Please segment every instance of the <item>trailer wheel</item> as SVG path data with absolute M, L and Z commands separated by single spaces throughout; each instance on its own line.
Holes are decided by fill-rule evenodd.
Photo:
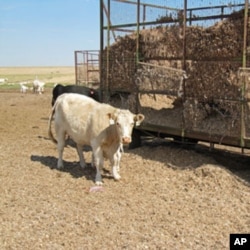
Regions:
M 133 149 L 141 146 L 141 132 L 139 130 L 133 129 L 132 134 L 132 141 L 129 145 L 129 149 Z

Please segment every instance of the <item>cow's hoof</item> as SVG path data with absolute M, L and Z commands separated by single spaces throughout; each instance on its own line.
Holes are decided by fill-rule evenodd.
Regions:
M 103 182 L 101 181 L 97 181 L 94 183 L 98 186 L 102 186 L 103 184 Z
M 120 175 L 116 175 L 115 177 L 114 175 L 114 179 L 117 181 L 118 181 L 122 178 L 121 177 Z

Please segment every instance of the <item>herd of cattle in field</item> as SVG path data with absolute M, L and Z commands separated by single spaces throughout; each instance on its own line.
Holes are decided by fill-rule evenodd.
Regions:
M 36 79 L 32 82 L 32 86 L 33 87 L 29 88 L 27 85 L 31 82 L 27 81 L 19 82 L 20 88 L 20 92 L 23 93 L 27 93 L 27 92 L 30 88 L 33 91 L 33 93 L 42 94 L 44 91 L 45 86 L 45 82 L 37 79 Z
M 67 85 L 55 84 L 52 91 L 52 102 L 51 100 L 52 110 L 49 119 L 48 134 L 51 140 L 57 145 L 58 157 L 57 168 L 63 168 L 63 152 L 66 138 L 71 138 L 76 144 L 76 148 L 80 161 L 80 165 L 83 169 L 86 165 L 83 153 L 83 146 L 90 146 L 92 149 L 92 161 L 91 165 L 96 168 L 96 174 L 95 181 L 96 185 L 103 185 L 101 174 L 104 163 L 104 157 L 110 161 L 112 169 L 112 174 L 115 180 L 119 180 L 121 178 L 119 173 L 121 156 L 123 151 L 123 146 L 132 142 L 132 133 L 134 126 L 139 126 L 144 119 L 144 114 L 135 114 L 126 109 L 117 108 L 105 103 L 101 103 L 100 96 L 100 90 L 77 85 Z M 25 93 L 29 90 L 37 94 L 43 94 L 45 87 L 45 82 L 36 79 L 32 82 L 28 81 L 19 82 L 21 93 Z M 52 120 L 55 128 L 56 139 L 52 132 Z
M 135 114 L 126 109 L 117 108 L 105 103 L 101 103 L 100 98 L 100 90 L 77 85 L 67 85 L 55 84 L 52 91 L 52 102 L 51 100 L 52 110 L 49 119 L 48 130 L 48 134 L 51 140 L 57 145 L 58 157 L 57 168 L 63 168 L 63 152 L 66 138 L 71 138 L 76 144 L 76 148 L 80 161 L 80 165 L 83 169 L 86 165 L 83 153 L 83 146 L 90 146 L 92 149 L 92 161 L 91 165 L 96 168 L 96 174 L 95 181 L 96 185 L 103 185 L 101 174 L 103 167 L 105 157 L 110 161 L 112 169 L 112 174 L 115 180 L 119 180 L 121 178 L 119 173 L 121 156 L 123 151 L 123 146 L 132 142 L 132 133 L 134 126 L 139 126 L 144 119 L 144 114 Z M 20 82 L 20 93 L 26 93 L 30 90 L 37 94 L 41 94 L 44 92 L 45 82 L 35 79 L 32 83 L 32 87 L 28 87 L 32 82 Z M 52 132 L 52 121 L 54 123 L 56 139 Z

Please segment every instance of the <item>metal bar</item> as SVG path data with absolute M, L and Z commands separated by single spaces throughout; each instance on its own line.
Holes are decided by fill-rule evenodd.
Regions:
M 106 70 L 107 70 L 106 77 L 106 87 L 105 91 L 109 93 L 110 91 L 110 75 L 109 77 L 110 73 L 110 60 L 109 62 L 110 58 L 110 24 L 108 21 L 107 40 L 107 55 Z M 108 0 L 108 13 L 110 16 L 110 0 Z
M 247 49 L 247 35 L 248 19 L 248 12 L 249 4 L 248 0 L 245 0 L 244 18 L 244 26 L 243 43 L 243 54 L 242 67 L 244 68 L 246 67 L 246 63 Z
M 173 8 L 165 6 L 158 5 L 146 3 L 142 2 L 144 3 L 140 3 L 140 5 L 144 5 L 148 7 L 152 7 L 156 8 L 169 10 L 173 10 L 177 11 L 181 9 Z M 133 4 L 137 5 L 137 1 L 121 0 L 112 0 L 116 2 L 126 3 Z
M 184 0 L 184 5 L 183 16 L 182 29 L 183 45 L 183 56 L 182 61 L 183 65 L 182 66 L 184 71 L 186 71 L 186 31 L 187 15 L 187 0 Z
M 143 22 L 147 21 L 146 20 L 146 5 L 143 5 Z M 143 26 L 143 29 L 145 29 L 145 26 Z
M 85 63 L 86 61 L 86 80 L 88 83 L 89 79 L 89 74 L 88 70 L 89 70 L 88 58 L 89 54 L 88 56 L 88 50 L 85 55 L 86 56 L 85 60 L 86 58 Z
M 182 68 L 185 73 L 184 74 L 186 73 L 186 35 L 187 17 L 187 0 L 184 0 L 183 20 L 182 27 L 183 46 L 183 53 L 182 64 Z M 186 82 L 186 77 L 183 77 L 182 81 L 183 97 L 183 101 L 185 101 L 186 95 L 186 90 L 185 86 Z M 182 137 L 184 137 L 185 133 L 184 126 L 185 128 L 185 120 L 184 113 L 182 110 L 181 114 L 182 118 Z
M 163 66 L 153 64 L 149 63 L 142 62 L 138 62 L 138 64 L 144 65 L 146 66 L 150 66 L 164 69 L 169 70 L 180 73 L 185 74 L 186 72 L 186 71 L 174 68 Z
M 185 138 L 191 138 L 200 141 L 215 143 L 223 145 L 234 146 L 239 147 L 241 146 L 241 142 L 240 138 L 232 136 L 224 136 L 217 134 L 210 134 L 206 132 L 195 131 L 189 130 L 185 130 Z M 182 136 L 182 132 L 180 128 L 165 126 L 161 125 L 157 125 L 149 123 L 144 122 L 138 127 L 137 128 L 138 130 L 147 131 L 158 132 L 156 133 L 171 137 L 178 136 Z M 250 138 L 245 138 L 244 141 L 244 148 L 250 148 Z
M 196 17 L 188 18 L 187 21 L 191 22 L 198 21 L 202 21 L 216 19 L 227 18 L 231 16 L 230 14 L 226 14 L 224 15 L 217 15 L 201 17 Z M 158 24 L 179 23 L 179 20 L 177 19 L 173 19 L 175 20 L 167 21 L 159 21 L 141 22 L 138 24 L 141 26 L 156 25 Z M 109 26 L 104 26 L 103 29 L 114 29 L 121 28 L 132 27 L 136 27 L 137 25 L 137 23 L 128 23 L 126 24 L 121 24 L 115 25 L 108 27 Z
M 131 29 L 126 29 L 112 28 L 111 26 L 111 29 L 115 31 L 124 32 L 128 33 L 129 32 L 133 33 L 136 31 Z M 116 39 L 118 40 L 117 37 Z
M 108 25 L 111 26 L 112 26 L 112 24 L 110 18 L 110 12 L 109 14 L 110 9 L 109 12 L 104 4 L 103 3 L 103 8 L 105 12 L 106 16 L 108 20 Z M 111 31 L 114 39 L 116 42 L 116 37 L 113 29 L 112 31 Z
M 136 47 L 136 63 L 138 63 L 140 59 L 139 56 L 140 58 L 139 53 L 139 42 L 140 28 L 140 24 L 139 26 L 140 22 L 140 0 L 137 0 L 137 30 L 136 28 L 137 32 Z
M 77 55 L 78 51 L 76 51 L 74 52 L 75 66 L 75 84 L 77 84 L 78 79 L 78 75 L 77 68 L 78 70 L 77 63 Z
M 242 7 L 245 5 L 243 4 L 232 4 L 228 5 L 218 5 L 209 7 L 199 7 L 191 8 L 187 9 L 187 11 L 192 10 L 203 10 L 212 9 L 225 8 Z M 179 11 L 181 9 L 175 8 L 159 5 L 150 4 L 142 2 L 141 1 L 141 5 L 144 5 L 150 7 L 158 8 L 162 9 L 171 10 Z M 134 1 L 124 0 L 112 0 L 116 2 L 117 2 L 133 4 L 137 4 L 138 3 Z
M 97 52 L 99 51 L 97 50 L 76 50 L 76 52 L 83 53 L 88 51 L 89 53 L 94 52 L 92 53 Z M 101 0 L 101 1 L 102 1 L 103 0 Z
M 104 34 L 103 23 L 104 19 L 103 12 L 103 0 L 100 0 L 100 7 L 99 5 L 100 11 L 100 46 L 99 63 L 100 70 L 99 71 L 100 87 L 100 98 L 102 102 L 103 100 L 103 81 L 102 77 L 103 77 L 102 71 L 103 65 L 103 46 Z
M 87 72 L 99 72 L 99 70 L 90 70 Z
M 200 7 L 192 8 L 188 8 L 187 11 L 200 10 L 216 9 L 227 8 L 231 8 L 229 9 L 236 7 L 244 7 L 245 4 L 231 4 L 229 5 L 222 5 L 212 6 Z
M 243 149 L 244 145 L 244 139 L 246 134 L 245 117 L 245 103 L 244 98 L 245 100 L 246 84 L 246 76 L 243 76 L 242 79 L 243 80 L 242 85 L 242 93 L 241 112 L 241 146 Z M 243 44 L 243 48 L 242 63 L 242 67 L 245 68 L 246 66 L 247 45 L 247 34 L 248 16 L 248 0 L 245 0 L 244 19 L 244 25 Z
M 230 57 L 224 57 L 212 58 L 214 57 L 209 58 L 205 57 L 205 58 L 198 59 L 197 57 L 193 58 L 192 55 L 185 59 L 188 60 L 193 60 L 199 62 L 224 62 L 230 60 L 230 61 L 239 62 L 242 60 L 242 57 L 234 57 L 236 58 Z M 169 57 L 159 56 L 156 56 L 152 57 L 144 57 L 144 59 L 145 61 L 150 60 L 181 60 L 184 58 L 182 57 Z

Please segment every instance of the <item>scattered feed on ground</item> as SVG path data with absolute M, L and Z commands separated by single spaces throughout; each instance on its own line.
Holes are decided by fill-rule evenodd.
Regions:
M 110 168 L 106 160 L 105 167 L 104 186 L 102 190 L 97 191 L 93 188 L 95 172 L 91 167 L 81 170 L 75 148 L 68 145 L 64 152 L 65 170 L 56 170 L 57 154 L 55 145 L 48 139 L 47 132 L 48 117 L 51 109 L 51 93 L 47 91 L 42 95 L 6 91 L 0 93 L 0 132 L 1 138 L 0 163 L 0 249 L 165 249 L 229 249 L 229 233 L 250 233 L 250 156 L 235 153 L 218 150 L 210 151 L 203 145 L 184 146 L 161 140 L 145 140 L 142 147 L 131 150 L 125 149 L 121 162 L 121 173 L 123 178 L 118 182 L 109 177 Z M 86 162 L 91 163 L 91 152 L 85 152 Z

